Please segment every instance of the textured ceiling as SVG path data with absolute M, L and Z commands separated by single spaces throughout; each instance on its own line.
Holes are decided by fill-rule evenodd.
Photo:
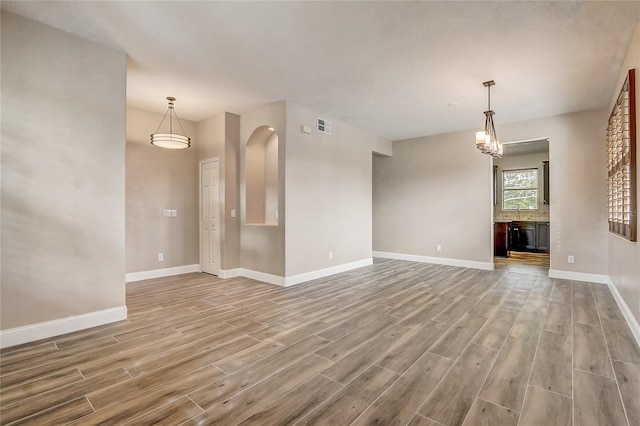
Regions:
M 198 121 L 224 111 L 241 113 L 262 104 L 287 99 L 393 140 L 483 126 L 487 98 L 482 82 L 493 78 L 492 101 L 498 133 L 501 123 L 608 106 L 624 53 L 640 17 L 640 2 L 267 2 L 143 1 L 71 2 L 1 1 L 3 9 L 123 50 L 128 54 L 127 105 L 162 113 L 166 108 L 165 96 L 176 96 L 176 110 L 182 118 Z

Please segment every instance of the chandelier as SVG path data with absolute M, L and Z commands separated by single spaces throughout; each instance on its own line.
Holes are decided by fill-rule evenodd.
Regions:
M 482 83 L 488 89 L 488 106 L 487 111 L 484 111 L 485 117 L 485 121 L 484 130 L 476 133 L 476 148 L 480 150 L 484 154 L 490 155 L 495 158 L 501 158 L 503 154 L 503 145 L 498 141 L 494 124 L 493 117 L 495 113 L 491 108 L 490 103 L 490 87 L 495 85 L 495 81 L 491 80 Z
M 173 149 L 185 149 L 190 147 L 191 141 L 190 137 L 184 135 L 184 130 L 177 115 L 174 111 L 174 101 L 177 99 L 173 97 L 167 97 L 168 102 L 168 108 L 157 130 L 151 136 L 151 144 L 160 148 Z M 159 133 L 163 123 L 168 115 L 169 115 L 169 129 L 168 133 Z M 174 116 L 183 134 L 173 133 L 173 122 Z

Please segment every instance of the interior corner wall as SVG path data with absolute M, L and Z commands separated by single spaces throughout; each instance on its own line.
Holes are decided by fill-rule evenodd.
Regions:
M 128 107 L 126 111 L 127 120 L 126 135 L 126 272 L 129 273 L 199 264 L 198 227 L 198 161 L 196 151 L 199 144 L 194 123 L 186 120 L 181 120 L 186 134 L 192 138 L 192 147 L 184 150 L 174 150 L 158 148 L 150 144 L 150 134 L 154 132 L 164 115 Z M 177 210 L 177 217 L 164 217 L 164 210 Z M 158 261 L 158 253 L 163 253 L 163 261 Z
M 390 142 L 337 120 L 332 120 L 332 135 L 321 134 L 315 130 L 316 112 L 287 101 L 286 190 L 286 277 L 293 276 L 365 260 L 372 260 L 372 153 L 376 147 L 390 154 Z M 313 129 L 311 134 L 303 133 L 300 128 L 304 125 Z
M 550 270 L 599 275 L 605 278 L 608 274 L 608 257 L 605 249 L 607 243 L 606 194 L 606 182 L 607 178 L 605 152 L 606 127 L 601 123 L 606 122 L 606 114 L 604 110 L 592 110 L 500 125 L 500 136 L 503 141 L 510 141 L 549 138 L 550 196 L 549 212 L 550 218 Z M 576 262 L 570 265 L 567 261 L 569 255 L 574 256 Z
M 3 11 L 1 15 L 1 227 L 1 327 L 3 331 L 63 320 L 80 315 L 115 309 L 125 312 L 125 125 L 126 57 L 124 53 Z
M 374 157 L 374 250 L 379 251 L 470 261 L 492 262 L 491 243 L 492 228 L 491 215 L 491 191 L 492 174 L 489 158 L 480 154 L 473 145 L 473 130 L 394 142 L 392 158 Z M 606 218 L 606 171 L 604 167 L 604 130 L 602 123 L 607 120 L 604 110 L 595 110 L 499 125 L 500 136 L 503 142 L 549 137 L 550 179 L 551 269 L 563 271 L 607 276 L 608 255 L 601 249 L 607 245 Z M 575 264 L 567 264 L 567 255 L 575 256 Z M 436 252 L 436 244 L 441 244 L 442 252 Z
M 239 259 L 240 267 L 247 270 L 281 277 L 285 277 L 285 226 L 286 222 L 285 201 L 285 164 L 286 142 L 286 103 L 282 101 L 264 106 L 253 111 L 242 114 L 240 118 L 239 146 L 240 162 L 240 245 Z M 249 138 L 255 129 L 261 126 L 273 127 L 278 135 L 278 191 L 279 197 L 278 206 L 279 222 L 278 226 L 268 225 L 247 225 L 246 220 L 246 164 L 245 149 Z
M 239 128 L 239 115 L 224 112 L 197 123 L 197 162 L 217 157 L 220 159 L 220 216 L 221 220 L 220 249 L 220 270 L 231 270 L 239 267 L 239 254 L 240 234 L 239 215 L 231 218 L 231 210 L 239 211 L 239 176 L 238 172 Z M 196 206 L 199 206 L 199 194 L 196 193 Z M 199 165 L 195 164 L 196 173 L 199 173 L 198 169 Z M 196 224 L 199 220 L 199 213 L 197 213 Z
M 393 142 L 393 157 L 373 156 L 373 250 L 397 254 L 483 263 L 492 262 L 492 196 L 492 167 L 490 157 L 482 155 L 475 149 L 472 132 L 462 131 Z M 438 244 L 442 251 L 436 250 Z
M 640 242 L 631 242 L 608 232 L 608 244 L 609 274 L 613 284 L 622 297 L 638 323 L 640 323 Z M 636 160 L 637 164 L 636 171 L 637 192 L 636 199 L 640 201 L 640 22 L 636 28 L 621 68 L 612 96 L 605 120 L 600 123 L 600 127 L 606 131 L 608 115 L 611 111 L 629 69 L 635 68 L 636 88 L 635 98 L 636 102 Z M 604 161 L 600 167 L 604 167 Z
M 225 237 L 223 243 L 223 258 L 222 265 L 223 269 L 230 270 L 240 267 L 239 257 L 240 243 L 240 218 L 238 212 L 240 209 L 240 197 L 239 193 L 240 189 L 239 161 L 240 137 L 240 116 L 227 112 L 225 115 L 225 148 L 224 152 L 225 158 L 224 165 L 225 209 L 223 214 L 225 226 Z M 236 217 L 231 217 L 231 210 L 236 210 Z

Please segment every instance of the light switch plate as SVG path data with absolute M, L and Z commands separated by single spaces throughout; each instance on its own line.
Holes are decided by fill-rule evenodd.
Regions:
M 230 214 L 231 217 L 234 218 L 236 217 L 236 211 L 235 209 L 231 209 Z

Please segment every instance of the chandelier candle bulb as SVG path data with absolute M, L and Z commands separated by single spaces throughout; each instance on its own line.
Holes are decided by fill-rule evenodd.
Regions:
M 493 120 L 495 113 L 491 108 L 490 101 L 490 87 L 495 85 L 495 81 L 491 80 L 483 83 L 484 87 L 487 87 L 488 93 L 488 107 L 486 111 L 484 111 L 485 121 L 484 130 L 476 133 L 476 148 L 480 150 L 484 154 L 490 155 L 496 158 L 501 158 L 503 154 L 502 144 L 498 141 Z

